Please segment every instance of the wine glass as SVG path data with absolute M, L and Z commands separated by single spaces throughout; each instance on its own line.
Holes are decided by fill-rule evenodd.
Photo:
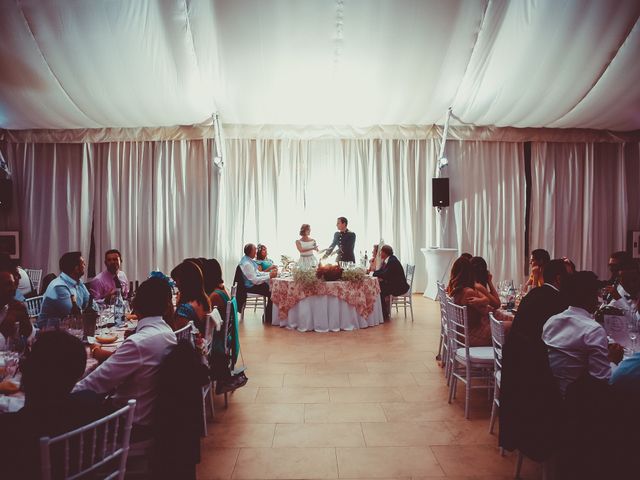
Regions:
M 634 354 L 636 350 L 636 341 L 640 330 L 640 326 L 636 317 L 631 315 L 628 322 L 628 335 L 631 342 L 631 350 Z

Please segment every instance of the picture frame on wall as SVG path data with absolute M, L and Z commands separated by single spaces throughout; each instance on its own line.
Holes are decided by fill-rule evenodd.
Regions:
M 18 231 L 0 231 L 0 253 L 8 253 L 12 259 L 20 259 L 20 239 Z

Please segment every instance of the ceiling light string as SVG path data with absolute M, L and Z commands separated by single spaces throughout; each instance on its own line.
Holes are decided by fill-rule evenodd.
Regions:
M 447 111 L 444 126 L 440 147 L 437 166 L 436 177 L 439 178 L 441 174 L 441 170 L 448 165 L 448 160 L 444 154 L 448 133 L 450 120 L 452 115 L 452 107 L 449 107 Z
M 213 161 L 214 165 L 220 169 L 224 166 L 221 129 L 219 121 L 219 116 L 217 112 L 212 114 L 212 121 L 214 133 L 214 156 Z

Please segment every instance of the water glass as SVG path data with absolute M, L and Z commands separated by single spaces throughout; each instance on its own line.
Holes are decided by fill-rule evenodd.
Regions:
M 636 353 L 636 341 L 638 337 L 640 330 L 640 326 L 638 320 L 633 316 L 628 317 L 628 334 L 630 341 L 631 339 L 631 344 L 630 348 L 632 353 Z
M 60 329 L 65 330 L 70 334 L 82 340 L 84 331 L 82 317 L 72 315 L 68 315 L 63 318 L 60 323 Z

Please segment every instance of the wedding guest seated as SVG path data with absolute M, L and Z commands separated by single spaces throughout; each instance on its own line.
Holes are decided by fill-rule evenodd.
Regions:
M 225 339 L 222 329 L 213 333 L 213 343 L 209 362 L 212 379 L 216 381 L 216 394 L 220 394 L 234 390 L 245 385 L 248 380 L 244 372 L 232 376 L 231 367 L 237 360 L 240 349 L 240 341 L 238 333 L 237 312 L 230 312 L 229 334 L 231 339 Z M 205 260 L 205 285 L 213 286 L 209 299 L 212 306 L 217 308 L 222 318 L 226 318 L 227 303 L 231 298 L 224 284 L 221 266 L 216 259 Z M 229 357 L 225 352 L 225 342 L 231 342 L 231 352 Z
M 548 252 L 543 249 L 536 249 L 531 252 L 530 260 L 529 263 L 531 267 L 530 274 L 525 286 L 530 287 L 539 287 L 544 283 L 543 276 L 543 271 L 546 264 L 551 260 Z
M 90 294 L 81 280 L 85 273 L 85 263 L 81 252 L 67 252 L 60 257 L 59 266 L 61 272 L 59 276 L 49 284 L 44 295 L 38 322 L 39 327 L 46 326 L 47 319 L 56 318 L 58 319 L 69 314 L 74 300 L 80 309 L 84 309 L 88 302 Z
M 611 299 L 608 304 L 623 310 L 634 311 L 637 313 L 638 297 L 640 293 L 640 269 L 636 261 L 628 261 L 630 262 L 620 264 L 618 276 L 618 285 L 610 289 Z
M 378 269 L 377 266 L 378 248 L 378 244 L 374 244 L 372 249 L 371 256 L 368 266 L 367 273 L 372 273 Z
M 381 267 L 372 274 L 379 279 L 381 292 L 380 293 L 383 310 L 383 315 L 386 322 L 390 317 L 390 304 L 388 301 L 388 296 L 397 296 L 402 295 L 408 291 L 410 287 L 407 283 L 405 273 L 401 263 L 393 253 L 393 248 L 389 245 L 385 245 L 381 247 L 380 253 L 382 261 Z
M 622 358 L 622 348 L 616 344 L 609 346 L 604 328 L 594 320 L 593 315 L 598 306 L 598 291 L 601 284 L 593 272 L 583 271 L 567 277 L 564 292 L 569 307 L 562 312 L 549 318 L 543 328 L 542 338 L 548 349 L 550 367 L 556 379 L 560 392 L 564 395 L 569 385 L 585 373 L 596 379 L 609 380 L 611 373 L 611 362 L 619 363 Z
M 269 280 L 277 276 L 277 267 L 267 272 L 260 271 L 257 263 L 255 259 L 258 250 L 254 244 L 247 244 L 244 248 L 244 255 L 239 264 L 240 269 L 244 280 L 245 292 L 258 294 L 268 298 L 268 302 L 265 314 L 265 319 L 266 323 L 271 324 L 272 312 L 272 305 L 270 288 L 269 284 Z
M 32 327 L 25 305 L 21 302 L 15 300 L 15 295 L 16 285 L 15 278 L 9 268 L 0 268 L 0 350 L 3 350 L 9 339 L 16 336 L 17 333 L 22 337 L 29 337 L 32 332 Z M 19 332 L 16 331 L 16 323 L 19 323 Z
M 621 266 L 627 265 L 632 262 L 633 258 L 628 252 L 624 251 L 618 251 L 611 253 L 608 262 L 608 266 L 610 273 L 610 278 L 605 282 L 609 285 L 613 285 L 617 283 L 620 274 L 622 270 Z
M 490 310 L 489 299 L 475 289 L 475 279 L 473 269 L 470 260 L 461 256 L 454 263 L 451 270 L 451 277 L 447 289 L 447 293 L 457 305 L 468 307 L 467 311 L 469 332 L 469 340 L 470 346 L 491 346 L 491 330 L 488 315 Z
M 107 303 L 110 303 L 116 293 L 116 289 L 120 288 L 123 297 L 127 297 L 129 290 L 129 282 L 125 273 L 121 270 L 122 260 L 121 253 L 115 249 L 111 249 L 105 252 L 104 261 L 105 269 L 91 280 L 89 290 L 93 295 L 95 300 L 103 300 Z
M 174 331 L 182 328 L 187 325 L 189 321 L 193 321 L 195 325 L 202 334 L 204 334 L 204 324 L 205 318 L 211 311 L 211 307 L 209 299 L 204 290 L 204 278 L 202 269 L 198 259 L 186 259 L 172 270 L 171 277 L 175 281 L 179 291 L 176 306 L 175 314 L 170 324 Z
M 500 418 L 499 445 L 510 451 L 518 449 L 529 458 L 539 461 L 546 460 L 554 453 L 556 445 L 551 441 L 557 437 L 556 432 L 559 426 L 560 393 L 550 368 L 547 348 L 542 339 L 542 328 L 549 318 L 565 310 L 567 306 L 560 289 L 567 275 L 563 260 L 557 259 L 548 263 L 543 273 L 545 283 L 540 287 L 532 290 L 523 298 L 515 315 L 511 329 L 502 349 L 503 358 L 500 391 Z
M 610 384 L 640 400 L 640 352 L 638 352 L 623 360 L 613 372 L 610 379 Z
M 271 259 L 267 256 L 268 254 L 266 245 L 258 244 L 257 249 L 256 258 L 256 262 L 258 265 L 260 271 L 269 272 L 277 267 Z
M 22 301 L 27 298 L 29 298 L 38 295 L 34 288 L 32 281 L 27 273 L 20 265 L 16 265 L 16 269 L 19 275 L 19 280 L 16 295 L 16 299 Z
M 10 272 L 14 278 L 15 284 L 19 287 L 22 278 L 21 269 L 24 274 L 28 278 L 26 272 L 18 267 L 17 262 L 10 257 L 8 253 L 0 252 L 0 270 Z M 24 302 L 26 297 L 17 287 L 14 294 L 14 299 L 20 302 Z
M 130 398 L 137 400 L 131 441 L 140 441 L 150 437 L 153 418 L 154 403 L 157 395 L 156 385 L 158 371 L 163 360 L 177 343 L 175 334 L 163 318 L 164 313 L 173 308 L 171 288 L 166 280 L 159 278 L 150 278 L 140 284 L 133 301 L 133 313 L 139 318 L 135 333 L 126 338 L 119 348 L 103 363 L 86 377 L 77 383 L 73 391 L 90 390 L 102 395 L 113 393 L 109 400 L 114 408 L 122 408 Z
M 494 308 L 500 308 L 501 304 L 499 295 L 492 281 L 492 276 L 488 269 L 486 261 L 481 257 L 472 257 L 470 260 L 473 268 L 475 281 L 475 289 L 484 295 L 489 299 L 489 305 Z
M 43 436 L 55 436 L 92 422 L 106 415 L 107 411 L 103 405 L 103 398 L 90 391 L 80 390 L 71 394 L 72 388 L 84 373 L 86 365 L 86 351 L 80 340 L 73 336 L 61 331 L 51 331 L 40 334 L 27 358 L 23 362 L 22 386 L 25 394 L 25 407 L 15 413 L 0 414 L 0 463 L 2 467 L 2 478 L 11 479 L 40 479 L 40 461 L 39 438 Z
M 53 273 L 47 273 L 42 279 L 42 280 L 39 293 L 42 297 L 44 295 L 50 283 L 57 278 L 57 275 Z

